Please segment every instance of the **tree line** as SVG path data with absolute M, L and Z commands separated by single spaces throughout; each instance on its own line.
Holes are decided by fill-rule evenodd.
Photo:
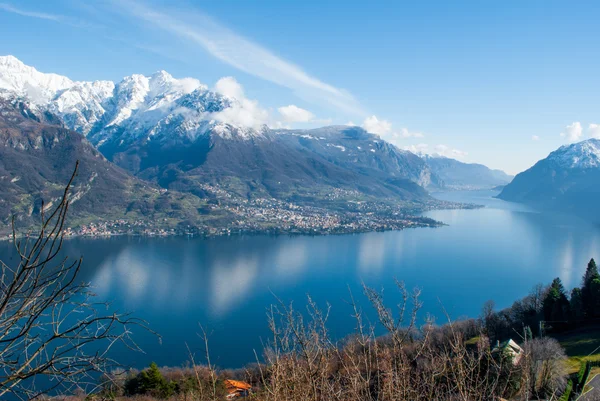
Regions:
M 502 339 L 515 336 L 515 332 L 529 331 L 537 336 L 541 336 L 548 332 L 559 332 L 575 327 L 600 321 L 600 273 L 593 257 L 588 264 L 580 286 L 572 289 L 570 294 L 566 291 L 560 278 L 555 278 L 550 285 L 545 286 L 541 284 L 536 285 L 527 296 L 514 302 L 511 307 L 496 312 L 494 301 L 487 301 L 482 310 L 481 319 L 489 336 L 493 339 Z

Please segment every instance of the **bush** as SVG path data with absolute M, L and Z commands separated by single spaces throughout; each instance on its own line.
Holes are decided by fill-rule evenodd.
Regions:
M 130 395 L 136 395 L 140 394 L 145 395 L 150 395 L 161 398 L 167 398 L 175 394 L 176 384 L 173 382 L 169 382 L 164 378 L 157 365 L 153 361 L 149 368 L 129 378 L 125 383 L 125 394 Z

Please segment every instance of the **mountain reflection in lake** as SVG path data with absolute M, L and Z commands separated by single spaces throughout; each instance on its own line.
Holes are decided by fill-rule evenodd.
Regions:
M 389 306 L 394 306 L 400 299 L 394 288 L 393 278 L 404 281 L 409 289 L 418 285 L 422 290 L 423 312 L 441 317 L 442 304 L 453 318 L 478 315 L 482 305 L 487 299 L 494 299 L 499 307 L 507 307 L 516 299 L 525 295 L 538 282 L 548 283 L 558 275 L 568 289 L 578 285 L 590 257 L 600 258 L 600 229 L 594 225 L 568 217 L 536 213 L 521 206 L 491 199 L 491 192 L 456 192 L 435 195 L 450 200 L 460 200 L 486 204 L 485 209 L 469 210 L 432 211 L 427 215 L 450 225 L 439 228 L 423 228 L 394 232 L 322 237 L 250 236 L 203 239 L 171 238 L 145 238 L 73 239 L 65 243 L 64 252 L 74 257 L 85 256 L 81 279 L 92 282 L 99 297 L 111 301 L 115 309 L 131 312 L 148 322 L 163 337 L 161 345 L 155 337 L 133 329 L 146 354 L 136 354 L 120 349 L 119 360 L 141 368 L 153 360 L 160 365 L 183 365 L 188 357 L 186 342 L 198 357 L 203 353 L 199 323 L 208 331 L 213 361 L 221 367 L 238 367 L 255 360 L 254 349 L 260 354 L 261 344 L 269 338 L 266 316 L 267 308 L 279 298 L 284 302 L 294 302 L 296 309 L 303 309 L 308 293 L 322 308 L 331 303 L 330 327 L 334 337 L 341 338 L 355 328 L 348 302 L 350 290 L 372 320 L 373 316 L 361 291 L 361 282 L 377 289 L 384 289 Z M 9 262 L 14 257 L 9 243 L 0 243 L 0 257 Z

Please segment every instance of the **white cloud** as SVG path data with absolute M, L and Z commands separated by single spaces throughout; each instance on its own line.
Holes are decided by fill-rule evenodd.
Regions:
M 403 139 L 412 138 L 423 138 L 424 134 L 417 132 L 411 132 L 406 128 L 402 128 L 398 131 L 393 131 L 391 122 L 384 120 L 380 120 L 374 115 L 366 118 L 363 122 L 362 127 L 367 131 L 381 136 L 381 138 L 401 148 Z M 352 125 L 352 123 L 348 123 L 347 125 Z
M 16 7 L 8 3 L 0 2 L 0 10 L 27 17 L 51 21 L 71 26 L 77 28 L 100 28 L 104 29 L 105 27 L 100 24 L 91 23 L 88 21 L 84 21 L 78 18 L 75 18 L 64 15 L 53 14 L 35 11 L 25 10 L 25 9 Z M 84 7 L 84 4 L 76 4 L 80 7 Z
M 211 114 L 212 119 L 237 126 L 258 129 L 269 122 L 269 113 L 259 105 L 257 101 L 248 99 L 245 96 L 243 88 L 233 77 L 225 77 L 218 80 L 214 87 L 215 91 L 233 100 L 231 107 L 226 108 L 219 112 Z
M 199 11 L 194 9 L 182 10 L 155 10 L 135 0 L 112 0 L 111 4 L 126 14 L 151 24 L 152 29 L 161 29 L 179 38 L 187 41 L 201 48 L 219 60 L 244 72 L 293 90 L 298 95 L 311 101 L 324 102 L 341 111 L 357 114 L 365 114 L 358 102 L 349 92 L 322 81 L 308 74 L 298 66 L 284 59 L 279 57 L 269 50 L 235 33 Z
M 600 124 L 590 123 L 588 129 L 588 133 L 589 137 L 593 138 L 600 139 Z
M 541 138 L 537 135 L 532 135 L 531 139 L 534 141 L 539 141 L 540 139 Z
M 575 142 L 579 140 L 581 138 L 583 129 L 582 130 L 582 126 L 580 122 L 573 122 L 573 123 L 565 127 L 565 132 L 560 133 L 560 136 L 565 138 L 569 141 L 571 142 Z
M 402 148 L 416 154 L 425 154 L 430 153 L 429 150 L 429 145 L 424 143 L 420 143 L 420 144 L 405 146 Z
M 374 115 L 366 118 L 363 122 L 362 126 L 367 132 L 376 134 L 382 136 L 391 132 L 392 125 L 389 121 L 385 120 L 380 120 Z
M 25 10 L 15 7 L 7 3 L 0 3 L 0 10 L 2 10 L 23 16 L 41 19 L 51 20 L 56 21 L 60 21 L 62 18 L 62 16 Z
M 421 144 L 405 146 L 402 148 L 416 154 L 427 154 L 446 157 L 456 159 L 464 159 L 468 154 L 467 152 L 456 149 L 443 144 L 439 144 L 433 147 L 433 149 L 427 144 L 423 143 L 419 143 Z
M 240 83 L 233 77 L 229 76 L 230 77 L 223 77 L 217 81 L 214 87 L 215 92 L 219 93 L 227 97 L 236 99 L 241 100 L 245 98 L 244 91 Z
M 452 148 L 451 148 L 446 145 L 440 144 L 435 146 L 435 153 L 443 156 L 452 158 L 461 159 L 465 158 L 468 154 L 467 152 Z
M 424 136 L 425 135 L 419 132 L 409 132 L 408 129 L 404 128 L 402 128 L 399 133 L 396 133 L 396 135 L 402 138 L 423 138 Z
M 309 111 L 301 108 L 294 105 L 290 105 L 286 106 L 282 106 L 277 109 L 280 114 L 285 122 L 291 122 L 289 123 L 298 122 L 309 122 L 314 119 L 314 115 Z

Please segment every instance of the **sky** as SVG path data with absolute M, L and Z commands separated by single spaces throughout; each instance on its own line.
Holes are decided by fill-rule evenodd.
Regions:
M 600 136 L 600 22 L 600 2 L 594 1 L 427 1 L 292 1 L 271 0 L 235 1 L 97 0 L 0 0 L 0 55 L 12 55 L 43 72 L 54 72 L 76 80 L 119 80 L 134 73 L 149 74 L 164 69 L 177 78 L 192 77 L 213 88 L 236 91 L 270 124 L 298 128 L 337 124 L 359 125 L 404 149 L 442 154 L 468 162 L 477 162 L 515 174 L 526 169 L 561 145 Z

